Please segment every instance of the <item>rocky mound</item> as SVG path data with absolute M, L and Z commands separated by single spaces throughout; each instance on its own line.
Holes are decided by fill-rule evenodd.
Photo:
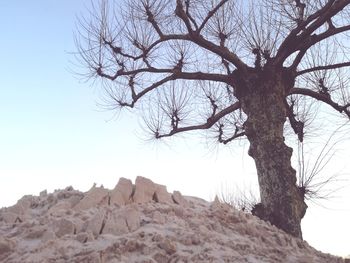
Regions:
M 121 178 L 113 190 L 94 186 L 86 193 L 79 192 L 71 187 L 48 194 L 45 190 L 38 196 L 24 196 L 13 207 L 0 209 L 0 262 L 138 262 L 142 263 L 169 262 L 248 262 L 254 263 L 269 262 L 344 262 L 343 260 L 317 251 L 304 242 L 294 238 L 249 214 L 243 213 L 217 200 L 211 203 L 192 197 L 183 197 L 177 190 L 172 194 L 168 193 L 165 186 L 154 183 L 150 180 L 142 177 L 137 177 L 134 186 L 130 180 Z

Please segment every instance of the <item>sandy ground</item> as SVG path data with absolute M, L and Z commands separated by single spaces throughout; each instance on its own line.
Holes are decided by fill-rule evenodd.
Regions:
M 241 212 L 216 200 L 210 203 L 195 197 L 184 197 L 178 192 L 168 193 L 165 186 L 156 184 L 146 178 L 138 177 L 134 185 L 130 180 L 122 178 L 113 190 L 94 186 L 85 194 L 70 187 L 49 194 L 44 191 L 38 196 L 24 196 L 15 206 L 0 209 L 0 262 L 140 262 L 144 263 L 167 262 L 246 262 L 252 263 L 293 262 L 307 263 L 318 262 L 346 262 L 343 259 L 319 252 L 303 241 L 294 238 L 249 214 Z

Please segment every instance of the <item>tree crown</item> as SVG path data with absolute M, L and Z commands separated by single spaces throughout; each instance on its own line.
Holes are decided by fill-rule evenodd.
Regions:
M 86 77 L 93 78 L 97 77 L 104 80 L 103 85 L 113 107 L 139 107 L 140 102 L 146 125 L 156 138 L 168 137 L 178 133 L 194 130 L 213 130 L 218 141 L 225 144 L 245 135 L 244 126 L 246 115 L 241 109 L 240 94 L 242 80 L 248 80 L 255 75 L 258 82 L 279 72 L 289 84 L 285 86 L 285 100 L 286 114 L 290 124 L 301 142 L 303 139 L 305 126 L 310 119 L 311 108 L 314 102 L 323 102 L 350 119 L 350 90 L 349 86 L 350 0 L 317 0 L 313 1 L 291 0 L 236 1 L 230 0 L 125 0 L 121 6 L 102 0 L 98 6 L 93 7 L 88 18 L 82 18 L 76 40 L 80 60 L 88 70 Z M 267 97 L 270 90 L 265 90 Z

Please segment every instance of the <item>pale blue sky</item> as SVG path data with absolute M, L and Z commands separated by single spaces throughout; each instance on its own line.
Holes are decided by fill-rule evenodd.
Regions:
M 256 184 L 252 160 L 241 156 L 246 156 L 246 148 L 226 148 L 220 147 L 214 152 L 202 141 L 191 135 L 188 140 L 175 138 L 169 141 L 166 145 L 147 143 L 141 139 L 142 134 L 137 117 L 125 111 L 117 119 L 112 112 L 105 111 L 96 105 L 101 97 L 99 89 L 81 81 L 72 72 L 74 57 L 69 53 L 75 50 L 73 35 L 77 15 L 84 13 L 90 1 L 86 0 L 37 0 L 28 0 L 0 1 L 0 180 L 0 207 L 12 205 L 25 194 L 36 194 L 45 189 L 51 191 L 70 185 L 85 192 L 94 182 L 113 188 L 121 176 L 133 179 L 138 175 L 145 176 L 159 183 L 166 184 L 169 190 L 179 190 L 185 194 L 199 196 L 209 200 L 223 188 L 233 188 L 235 181 L 242 185 Z M 350 254 L 350 218 L 349 191 L 348 185 L 331 205 L 336 210 L 329 210 L 311 205 L 303 222 L 304 238 L 317 248 L 327 252 L 344 255 Z M 329 169 L 333 171 L 345 165 L 345 158 L 340 158 L 339 164 Z M 346 156 L 350 155 L 349 151 L 345 151 Z

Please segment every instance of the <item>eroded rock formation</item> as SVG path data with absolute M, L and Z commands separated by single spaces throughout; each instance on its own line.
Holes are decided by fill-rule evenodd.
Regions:
M 182 196 L 180 192 L 168 193 L 165 186 L 157 184 L 146 178 L 137 177 L 134 185 L 129 179 L 121 178 L 115 188 L 111 190 L 94 186 L 84 194 L 70 187 L 48 194 L 45 190 L 38 196 L 24 196 L 13 207 L 0 209 L 0 262 L 94 262 L 98 263 L 111 262 L 238 262 L 343 262 L 342 259 L 320 253 L 301 240 L 292 237 L 251 215 L 240 212 L 231 207 L 216 200 L 210 203 L 198 198 Z

